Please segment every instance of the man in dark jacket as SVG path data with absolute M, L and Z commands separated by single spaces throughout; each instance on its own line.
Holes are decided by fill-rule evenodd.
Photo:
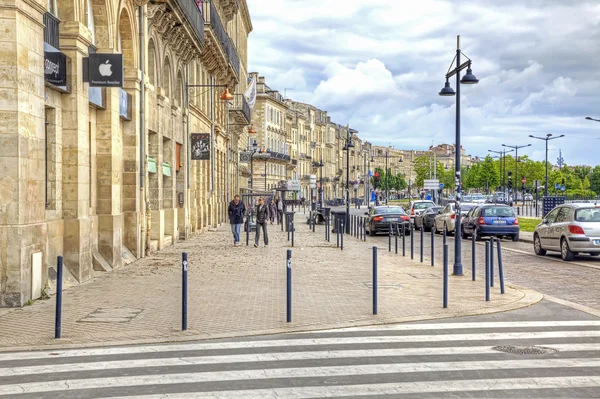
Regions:
M 259 242 L 260 238 L 260 231 L 262 227 L 264 236 L 264 240 L 265 246 L 268 246 L 268 241 L 267 226 L 270 215 L 269 206 L 265 202 L 264 198 L 260 196 L 256 210 L 256 224 L 255 247 L 258 247 Z
M 236 195 L 229 205 L 228 209 L 228 213 L 231 225 L 231 227 L 234 239 L 234 246 L 240 246 L 240 237 L 241 225 L 243 224 L 245 211 L 245 207 L 244 203 L 240 199 L 239 195 Z

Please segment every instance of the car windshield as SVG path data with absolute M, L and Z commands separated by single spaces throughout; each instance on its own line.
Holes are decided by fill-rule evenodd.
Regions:
M 416 202 L 413 207 L 415 209 L 426 209 L 430 208 L 434 206 L 434 203 L 432 202 Z
M 600 208 L 584 208 L 578 209 L 575 213 L 575 220 L 581 222 L 600 222 Z
M 375 213 L 378 214 L 405 214 L 405 212 L 402 207 L 382 207 L 380 208 L 375 208 Z
M 514 216 L 514 212 L 512 208 L 508 207 L 485 207 L 487 208 L 483 208 L 482 216 L 487 217 L 512 217 Z

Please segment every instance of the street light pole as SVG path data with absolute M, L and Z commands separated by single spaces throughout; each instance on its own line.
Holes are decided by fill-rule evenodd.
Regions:
M 456 149 L 455 174 L 456 196 L 456 213 L 455 232 L 456 236 L 455 243 L 455 251 L 454 258 L 453 275 L 463 276 L 461 240 L 460 238 L 461 230 L 461 215 L 460 211 L 461 191 L 461 174 L 460 170 L 461 152 L 460 129 L 460 88 L 461 84 L 474 84 L 478 83 L 478 79 L 473 75 L 471 67 L 472 61 L 465 55 L 468 61 L 461 65 L 461 55 L 464 55 L 460 49 L 460 34 L 457 38 L 457 45 L 455 61 L 455 68 L 451 69 L 454 64 L 454 59 L 446 75 L 446 82 L 444 87 L 438 94 L 442 96 L 452 96 L 456 95 L 456 134 L 455 141 Z M 456 83 L 457 87 L 456 92 L 450 87 L 449 78 L 456 75 Z M 460 72 L 466 68 L 468 70 L 462 79 L 460 77 Z
M 386 154 L 385 158 L 386 162 L 385 180 L 386 188 L 386 205 L 388 205 L 389 189 L 389 179 L 388 160 L 388 156 L 389 152 L 390 151 L 386 150 Z
M 515 183 L 519 184 L 517 182 L 517 181 L 521 181 L 518 174 L 518 164 L 519 160 L 518 155 L 518 150 L 522 148 L 530 147 L 532 145 L 530 144 L 529 144 L 521 146 L 513 146 L 502 144 L 503 147 L 506 147 L 511 148 L 515 150 Z M 514 192 L 518 192 L 518 189 L 515 189 Z M 515 198 L 516 200 L 516 195 Z
M 349 179 L 349 159 L 350 149 L 354 147 L 351 138 L 350 129 L 347 125 L 347 140 L 346 144 L 344 148 L 346 151 L 346 209 L 346 213 L 345 230 L 346 234 L 350 234 L 350 226 L 349 222 L 350 218 L 350 202 Z
M 555 139 L 561 138 L 565 136 L 564 134 L 559 136 L 551 137 L 554 136 L 550 133 L 548 133 L 545 137 L 541 137 L 530 135 L 528 136 L 531 138 L 543 140 L 545 141 L 545 181 L 544 196 L 547 197 L 548 195 L 548 141 Z M 589 117 L 585 118 L 588 119 L 594 120 L 594 119 L 593 119 Z
M 258 147 L 256 140 L 254 140 L 252 145 L 251 160 L 251 173 L 250 188 L 252 191 L 253 187 L 253 182 L 254 178 L 253 171 L 253 157 L 254 155 L 257 151 L 257 145 Z

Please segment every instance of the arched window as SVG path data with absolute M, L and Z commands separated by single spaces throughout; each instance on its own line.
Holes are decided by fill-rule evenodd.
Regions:
M 175 90 L 175 97 L 177 100 L 179 104 L 179 106 L 183 107 L 184 103 L 183 88 L 183 81 L 182 77 L 181 72 L 178 72 L 177 80 L 177 84 Z
M 165 96 L 171 98 L 171 68 L 169 58 L 165 58 L 164 67 L 163 73 L 162 86 L 165 92 Z
M 155 66 L 155 56 L 156 58 L 154 41 L 150 40 L 148 47 L 148 76 L 149 82 L 153 85 L 155 85 L 155 73 L 156 75 Z

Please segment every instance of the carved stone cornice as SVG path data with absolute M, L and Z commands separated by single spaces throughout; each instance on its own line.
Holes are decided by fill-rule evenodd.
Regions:
M 234 15 L 237 13 L 238 9 L 238 5 L 236 0 L 220 0 L 220 5 L 225 22 L 228 22 L 233 19 Z
M 195 58 L 199 58 L 200 53 L 193 39 L 186 30 L 176 14 L 164 4 L 148 4 L 148 15 L 149 25 L 155 29 L 162 37 L 165 44 L 171 47 L 176 55 L 181 59 L 185 65 Z
M 136 7 L 143 6 L 149 3 L 149 0 L 133 0 L 133 3 Z

